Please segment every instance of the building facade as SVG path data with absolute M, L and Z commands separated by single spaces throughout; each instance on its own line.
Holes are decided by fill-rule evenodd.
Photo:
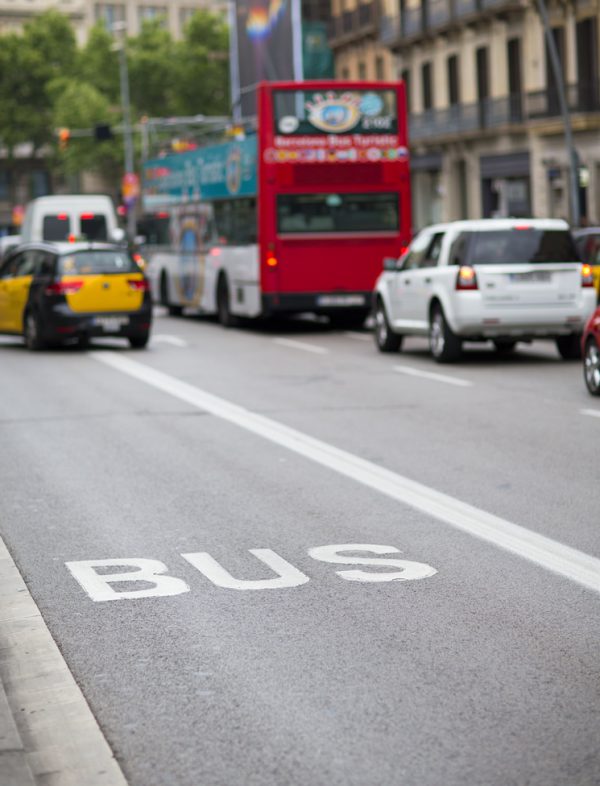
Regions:
M 535 3 L 524 0 L 385 0 L 376 8 L 378 39 L 366 35 L 362 47 L 385 46 L 393 53 L 395 75 L 406 81 L 410 127 L 414 230 L 438 220 L 500 216 L 570 217 L 569 161 L 557 87 L 552 73 L 541 21 Z M 600 84 L 598 37 L 600 10 L 597 0 L 549 4 L 550 24 L 560 58 L 576 148 L 581 163 L 578 175 L 580 212 L 583 223 L 600 223 Z M 340 68 L 348 68 L 349 47 L 339 54 Z M 353 40 L 354 51 L 360 51 L 361 41 Z

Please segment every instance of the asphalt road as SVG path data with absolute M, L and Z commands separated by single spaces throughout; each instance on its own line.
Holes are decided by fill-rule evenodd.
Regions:
M 580 364 L 562 362 L 552 344 L 535 343 L 502 360 L 490 348 L 470 347 L 461 363 L 443 368 L 430 361 L 424 342 L 413 338 L 400 355 L 379 355 L 367 333 L 332 331 L 311 322 L 231 331 L 197 318 L 174 319 L 158 314 L 150 349 L 138 353 L 117 342 L 99 343 L 91 349 L 28 353 L 17 340 L 0 339 L 0 456 L 2 535 L 131 786 L 449 786 L 463 784 L 568 786 L 600 784 L 600 593 L 565 574 L 562 545 L 600 559 L 600 405 L 585 392 Z M 161 580 L 96 582 L 113 600 L 93 600 L 94 590 L 73 575 L 89 560 L 121 560 L 121 567 L 96 567 L 95 574 L 133 571 L 131 560 L 160 560 L 174 595 L 117 598 L 116 593 L 167 587 Z M 528 530 L 512 549 L 456 527 L 450 520 L 452 501 L 468 504 L 483 523 L 488 513 Z M 385 493 L 369 475 L 373 464 L 386 471 L 389 483 L 423 483 L 422 504 Z M 552 539 L 558 556 L 556 570 L 532 559 L 527 533 Z M 322 561 L 328 554 L 309 550 L 337 544 L 340 564 Z M 427 505 L 439 504 L 445 513 L 430 515 Z

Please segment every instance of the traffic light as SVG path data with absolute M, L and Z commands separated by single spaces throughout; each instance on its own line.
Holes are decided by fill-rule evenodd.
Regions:
M 98 141 L 106 141 L 112 139 L 113 135 L 112 130 L 110 126 L 106 124 L 100 124 L 95 126 L 94 133 L 95 139 Z
M 59 147 L 61 151 L 65 151 L 67 149 L 71 133 L 68 128 L 60 128 L 58 133 L 59 141 Z

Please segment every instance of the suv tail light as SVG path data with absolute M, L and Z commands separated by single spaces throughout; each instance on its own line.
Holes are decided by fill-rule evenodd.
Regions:
M 136 291 L 140 291 L 144 292 L 149 291 L 149 283 L 147 279 L 128 279 L 127 281 L 128 285 L 132 290 Z
M 478 288 L 476 273 L 473 267 L 469 266 L 461 266 L 458 271 L 455 288 L 457 290 L 477 290 Z
M 69 281 L 58 281 L 48 285 L 45 290 L 46 295 L 64 295 L 73 294 L 79 291 L 84 284 L 84 280 L 73 280 Z
M 581 283 L 582 287 L 586 288 L 590 287 L 594 287 L 594 283 L 591 265 L 584 263 L 581 269 Z

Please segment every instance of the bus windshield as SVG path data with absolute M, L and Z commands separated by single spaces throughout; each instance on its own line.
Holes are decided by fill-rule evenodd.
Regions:
M 288 136 L 355 133 L 360 134 L 398 134 L 396 92 L 391 89 L 368 89 L 364 90 L 339 88 L 318 90 L 273 90 L 274 133 Z

